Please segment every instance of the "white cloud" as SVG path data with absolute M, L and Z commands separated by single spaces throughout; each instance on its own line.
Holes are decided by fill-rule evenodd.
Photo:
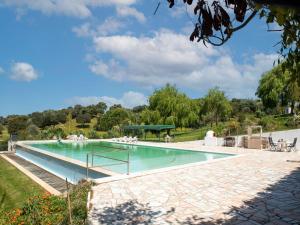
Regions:
M 78 37 L 91 37 L 95 35 L 95 31 L 91 28 L 91 24 L 89 23 L 85 23 L 79 26 L 73 27 L 72 30 Z
M 150 37 L 118 36 L 119 35 L 94 38 L 94 44 L 96 52 L 101 55 L 103 53 L 112 55 L 112 59 L 107 62 L 100 60 L 94 62 L 90 67 L 91 71 L 96 74 L 111 79 L 118 81 L 130 81 L 148 87 L 158 87 L 168 83 L 177 84 L 177 86 L 191 88 L 205 93 L 211 87 L 218 86 L 224 90 L 231 97 L 253 97 L 261 74 L 273 66 L 273 62 L 278 56 L 274 54 L 266 54 L 260 53 L 253 56 L 245 63 L 236 64 L 228 52 L 221 48 L 206 47 L 199 43 L 190 42 L 186 35 L 178 34 L 169 31 L 163 30 Z
M 101 35 L 105 35 L 112 34 L 117 32 L 124 27 L 125 27 L 125 23 L 117 19 L 110 17 L 106 19 L 105 20 L 105 21 L 101 24 L 97 26 L 93 25 L 90 23 L 85 23 L 79 26 L 73 27 L 72 31 L 79 37 L 93 37 Z
M 41 13 L 49 15 L 52 14 L 61 14 L 75 17 L 84 18 L 88 17 L 92 15 L 91 8 L 96 7 L 108 6 L 113 5 L 130 5 L 136 2 L 136 0 L 2 0 L 0 6 L 5 6 L 16 7 L 18 12 L 22 12 L 23 15 L 26 10 L 40 11 Z
M 11 73 L 10 78 L 17 81 L 25 81 L 29 82 L 38 78 L 38 74 L 36 70 L 34 69 L 32 65 L 24 62 L 16 62 L 15 64 L 14 62 L 11 68 Z
M 5 72 L 3 68 L 1 66 L 0 68 L 0 75 L 4 73 Z
M 147 99 L 144 95 L 144 94 L 137 92 L 130 91 L 125 93 L 124 93 L 121 98 L 117 98 L 108 96 L 97 96 L 79 97 L 75 97 L 67 100 L 67 103 L 73 105 L 79 104 L 85 106 L 99 103 L 100 102 L 105 102 L 108 106 L 109 107 L 115 104 L 120 104 L 124 107 L 128 108 L 132 108 L 139 105 L 143 105 L 147 104 Z
M 124 6 L 120 6 L 122 7 L 117 7 L 117 13 L 119 16 L 126 17 L 131 16 L 137 19 L 140 23 L 144 23 L 146 20 L 146 19 L 143 13 L 140 12 L 136 9 L 132 7 Z

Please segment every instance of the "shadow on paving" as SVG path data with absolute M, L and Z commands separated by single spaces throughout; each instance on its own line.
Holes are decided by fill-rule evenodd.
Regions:
M 174 221 L 169 220 L 172 216 L 168 219 L 168 216 L 173 214 L 177 209 L 173 208 L 166 212 L 156 211 L 148 205 L 144 205 L 135 201 L 129 201 L 114 207 L 108 207 L 99 213 L 94 213 L 92 216 L 94 220 L 96 219 L 99 223 L 107 225 L 112 224 L 128 224 L 132 225 L 145 224 L 170 224 L 193 225 L 212 225 L 216 224 L 237 225 L 256 225 L 260 224 L 273 225 L 300 225 L 300 167 L 273 185 L 266 188 L 264 192 L 257 193 L 257 197 L 247 201 L 245 201 L 243 207 L 232 207 L 229 211 L 224 213 L 229 219 L 201 218 L 198 214 L 184 219 L 178 218 Z
M 142 204 L 136 201 L 131 200 L 122 204 L 120 204 L 115 207 L 107 207 L 102 211 L 98 213 L 94 213 L 92 216 L 94 220 L 96 219 L 99 223 L 104 225 L 121 224 L 139 225 L 140 224 L 153 224 L 153 223 L 157 224 L 160 218 L 162 218 L 170 213 L 171 213 L 175 210 L 166 211 L 168 212 L 163 212 L 158 210 L 156 211 L 152 209 L 148 204 Z
M 182 221 L 177 221 L 177 223 L 184 225 L 212 225 L 216 224 L 235 225 L 256 225 L 260 224 L 275 225 L 300 225 L 300 167 L 273 185 L 266 188 L 264 192 L 257 193 L 257 197 L 247 201 L 245 201 L 243 207 L 233 207 L 224 215 L 228 215 L 231 219 L 221 219 L 215 220 L 211 218 L 202 218 L 196 215 L 188 218 Z

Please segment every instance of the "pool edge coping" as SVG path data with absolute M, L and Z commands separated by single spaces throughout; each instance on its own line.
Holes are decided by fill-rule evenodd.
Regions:
M 143 172 L 139 172 L 133 173 L 129 175 L 124 174 L 120 175 L 116 175 L 114 176 L 96 179 L 92 180 L 97 184 L 100 184 L 113 182 L 126 179 L 130 179 L 138 177 L 146 176 L 156 174 L 182 169 L 187 168 L 194 167 L 210 163 L 215 163 L 221 161 L 228 160 L 241 157 L 247 156 L 249 154 L 236 154 L 234 155 L 222 158 L 209 160 L 199 162 L 191 163 L 175 166 L 168 167 L 156 169 L 148 170 Z

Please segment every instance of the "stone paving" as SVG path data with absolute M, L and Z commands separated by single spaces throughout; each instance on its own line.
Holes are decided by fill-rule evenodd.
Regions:
M 233 224 L 250 225 L 264 224 L 271 225 L 300 224 L 300 153 L 268 152 L 269 151 L 235 149 L 218 147 L 209 149 L 213 151 L 232 152 L 241 153 L 241 157 L 233 158 L 175 170 L 104 183 L 97 185 L 93 189 L 89 219 L 90 224 L 181 224 L 185 225 L 202 224 L 206 225 L 215 224 Z M 204 149 L 191 142 L 187 143 L 169 144 L 168 147 L 183 147 L 191 149 Z

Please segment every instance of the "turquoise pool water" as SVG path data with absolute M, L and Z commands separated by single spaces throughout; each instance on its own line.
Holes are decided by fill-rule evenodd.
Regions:
M 106 158 L 95 156 L 93 162 L 95 166 L 100 166 L 111 171 L 124 174 L 127 173 L 127 163 L 117 161 L 120 160 L 127 161 L 129 152 L 129 167 L 130 173 L 139 172 L 155 169 L 181 165 L 227 157 L 232 156 L 231 154 L 215 153 L 196 151 L 174 149 L 157 147 L 136 145 L 123 144 L 106 142 L 95 142 L 73 143 L 57 143 L 30 144 L 30 146 L 53 153 L 78 160 L 86 163 L 86 158 L 87 154 L 92 152 L 108 158 Z M 91 156 L 90 158 L 90 164 L 91 162 Z
M 86 169 L 80 166 L 57 159 L 38 152 L 28 150 L 18 147 L 16 149 L 16 155 L 20 156 L 26 160 L 31 162 L 48 171 L 65 180 L 67 178 L 69 182 L 74 183 L 74 184 L 81 180 L 82 179 L 86 179 Z M 90 170 L 89 173 L 89 178 L 95 179 L 104 177 L 108 176 L 105 174 Z

